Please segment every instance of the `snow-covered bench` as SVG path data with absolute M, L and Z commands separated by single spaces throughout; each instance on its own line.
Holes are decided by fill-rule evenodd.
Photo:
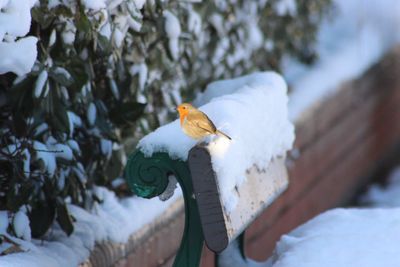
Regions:
M 179 182 L 185 202 L 185 228 L 180 247 L 173 266 L 198 266 L 204 241 L 211 250 L 221 254 L 230 244 L 239 252 L 241 263 L 237 266 L 243 266 L 247 260 L 244 255 L 243 246 L 232 241 L 238 238 L 243 242 L 243 232 L 252 221 L 287 187 L 288 179 L 284 162 L 286 153 L 292 146 L 294 139 L 294 128 L 287 118 L 287 93 L 285 81 L 277 74 L 272 72 L 256 73 L 231 80 L 218 81 L 209 85 L 204 93 L 194 103 L 213 120 L 216 126 L 231 136 L 232 140 L 222 137 L 211 138 L 200 144 L 183 134 L 178 121 L 162 126 L 142 139 L 139 143 L 137 149 L 129 158 L 126 168 L 126 175 L 130 188 L 139 196 L 149 198 L 169 194 L 175 179 Z M 220 257 L 222 263 L 233 258 L 229 255 Z

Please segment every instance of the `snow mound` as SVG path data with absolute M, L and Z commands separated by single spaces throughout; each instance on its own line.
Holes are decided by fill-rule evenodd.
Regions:
M 245 181 L 246 170 L 255 165 L 261 169 L 267 166 L 273 158 L 285 155 L 286 151 L 291 148 L 294 140 L 294 127 L 288 119 L 287 103 L 288 101 L 286 84 L 280 75 L 273 72 L 253 73 L 236 79 L 218 81 L 210 84 L 204 93 L 195 102 L 202 105 L 199 109 L 208 115 L 218 129 L 230 136 L 232 140 L 222 137 L 212 137 L 208 146 L 211 153 L 213 168 L 217 175 L 225 208 L 230 212 L 234 207 L 237 196 L 233 194 L 236 187 Z M 179 121 L 177 120 L 159 128 L 146 136 L 139 142 L 138 147 L 147 157 L 156 152 L 167 152 L 171 158 L 186 160 L 190 149 L 195 145 L 196 141 L 186 136 L 180 128 Z
M 0 233 L 3 233 L 9 239 L 20 246 L 26 252 L 8 254 L 0 257 L 0 267 L 7 267 L 23 266 L 38 267 L 64 267 L 77 266 L 88 258 L 95 245 L 96 242 L 109 241 L 120 243 L 127 242 L 131 234 L 137 231 L 142 227 L 150 223 L 181 197 L 181 192 L 180 190 L 170 199 L 166 201 L 160 201 L 157 197 L 149 200 L 137 197 L 131 197 L 123 199 L 119 199 L 114 193 L 103 187 L 95 187 L 94 192 L 102 202 L 95 205 L 90 212 L 72 204 L 68 205 L 68 210 L 76 221 L 74 223 L 74 231 L 69 237 L 64 233 L 57 224 L 53 225 L 44 238 L 40 240 L 33 239 L 31 242 L 24 241 L 30 239 L 30 234 L 29 221 L 24 212 L 18 211 L 13 220 L 13 226 L 17 234 L 26 240 L 13 237 L 4 232 L 8 224 L 7 212 L 0 210 Z
M 384 186 L 378 185 L 372 185 L 366 193 L 361 197 L 361 202 L 370 206 L 379 207 L 400 207 L 400 166 L 393 170 L 388 179 L 388 183 Z
M 0 74 L 6 73 L 10 71 L 20 76 L 21 76 L 31 71 L 33 65 L 36 59 L 37 55 L 36 45 L 37 41 L 36 37 L 29 36 L 21 39 L 15 42 L 0 42 L 0 58 L 2 59 L 0 62 Z
M 164 19 L 165 17 L 165 22 L 164 29 L 169 39 L 168 44 L 169 50 L 174 60 L 177 60 L 179 56 L 179 37 L 181 33 L 181 27 L 178 18 L 171 12 L 167 10 L 166 9 L 163 13 Z
M 273 257 L 273 267 L 344 267 L 351 266 L 374 267 L 391 267 L 400 266 L 400 248 L 398 245 L 400 241 L 400 208 L 384 209 L 379 209 L 335 209 L 324 213 L 309 221 L 288 234 L 283 236 L 277 245 L 275 253 Z
M 6 231 L 8 227 L 9 224 L 8 215 L 7 211 L 1 210 L 0 211 L 0 234 L 2 234 L 6 233 Z
M 37 55 L 36 45 L 37 41 L 37 37 L 30 36 L 16 40 L 16 38 L 25 36 L 29 31 L 31 23 L 31 17 L 30 10 L 36 2 L 36 0 L 27 0 L 23 1 L 17 0 L 11 0 L 7 1 L 0 1 L 0 75 L 11 71 L 20 76 L 24 75 L 30 71 L 36 59 Z
M 15 215 L 13 219 L 13 226 L 16 236 L 24 239 L 25 240 L 30 241 L 31 239 L 31 229 L 30 229 L 28 216 L 22 211 L 20 209 Z

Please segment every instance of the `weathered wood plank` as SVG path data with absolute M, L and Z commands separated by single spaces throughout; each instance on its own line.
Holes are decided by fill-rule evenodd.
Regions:
M 237 206 L 232 212 L 228 213 L 224 210 L 224 204 L 219 194 L 220 190 L 218 180 L 212 168 L 211 157 L 207 147 L 199 145 L 195 147 L 190 151 L 188 161 L 191 172 L 193 186 L 197 202 L 206 243 L 211 250 L 218 253 L 225 249 L 230 241 L 235 239 L 239 234 L 243 232 L 250 223 L 287 188 L 288 182 L 288 176 L 284 162 L 284 158 L 279 158 L 272 161 L 262 169 L 255 167 L 248 170 L 246 175 L 247 179 L 241 186 L 237 188 L 237 192 L 240 197 Z

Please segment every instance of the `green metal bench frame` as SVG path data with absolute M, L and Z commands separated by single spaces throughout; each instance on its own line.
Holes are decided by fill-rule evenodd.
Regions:
M 174 175 L 181 187 L 183 194 L 185 209 L 185 224 L 184 231 L 180 246 L 173 265 L 175 267 L 194 267 L 199 266 L 204 242 L 204 237 L 200 219 L 199 211 L 194 192 L 192 182 L 192 178 L 189 165 L 186 161 L 171 159 L 167 153 L 154 153 L 151 157 L 147 157 L 140 151 L 138 150 L 129 156 L 125 171 L 125 176 L 130 188 L 136 195 L 146 198 L 152 198 L 158 196 L 164 192 L 168 184 L 170 175 Z M 240 254 L 243 259 L 246 260 L 244 252 L 244 232 L 238 237 Z M 216 266 L 218 266 L 218 260 L 216 257 Z

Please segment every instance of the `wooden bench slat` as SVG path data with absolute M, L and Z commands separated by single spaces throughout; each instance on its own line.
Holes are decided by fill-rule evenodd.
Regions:
M 223 205 L 218 181 L 212 167 L 211 155 L 206 146 L 199 145 L 191 149 L 188 160 L 195 195 L 199 211 L 201 224 L 202 224 L 205 241 L 209 249 L 215 252 L 219 253 L 225 249 L 231 241 L 244 231 L 244 230 L 273 200 L 285 190 L 288 184 L 288 176 L 284 162 L 284 158 L 274 160 L 266 164 L 265 168 L 261 169 L 255 166 L 247 171 L 247 181 L 237 189 L 240 196 L 238 205 L 236 209 L 230 213 L 225 212 Z

